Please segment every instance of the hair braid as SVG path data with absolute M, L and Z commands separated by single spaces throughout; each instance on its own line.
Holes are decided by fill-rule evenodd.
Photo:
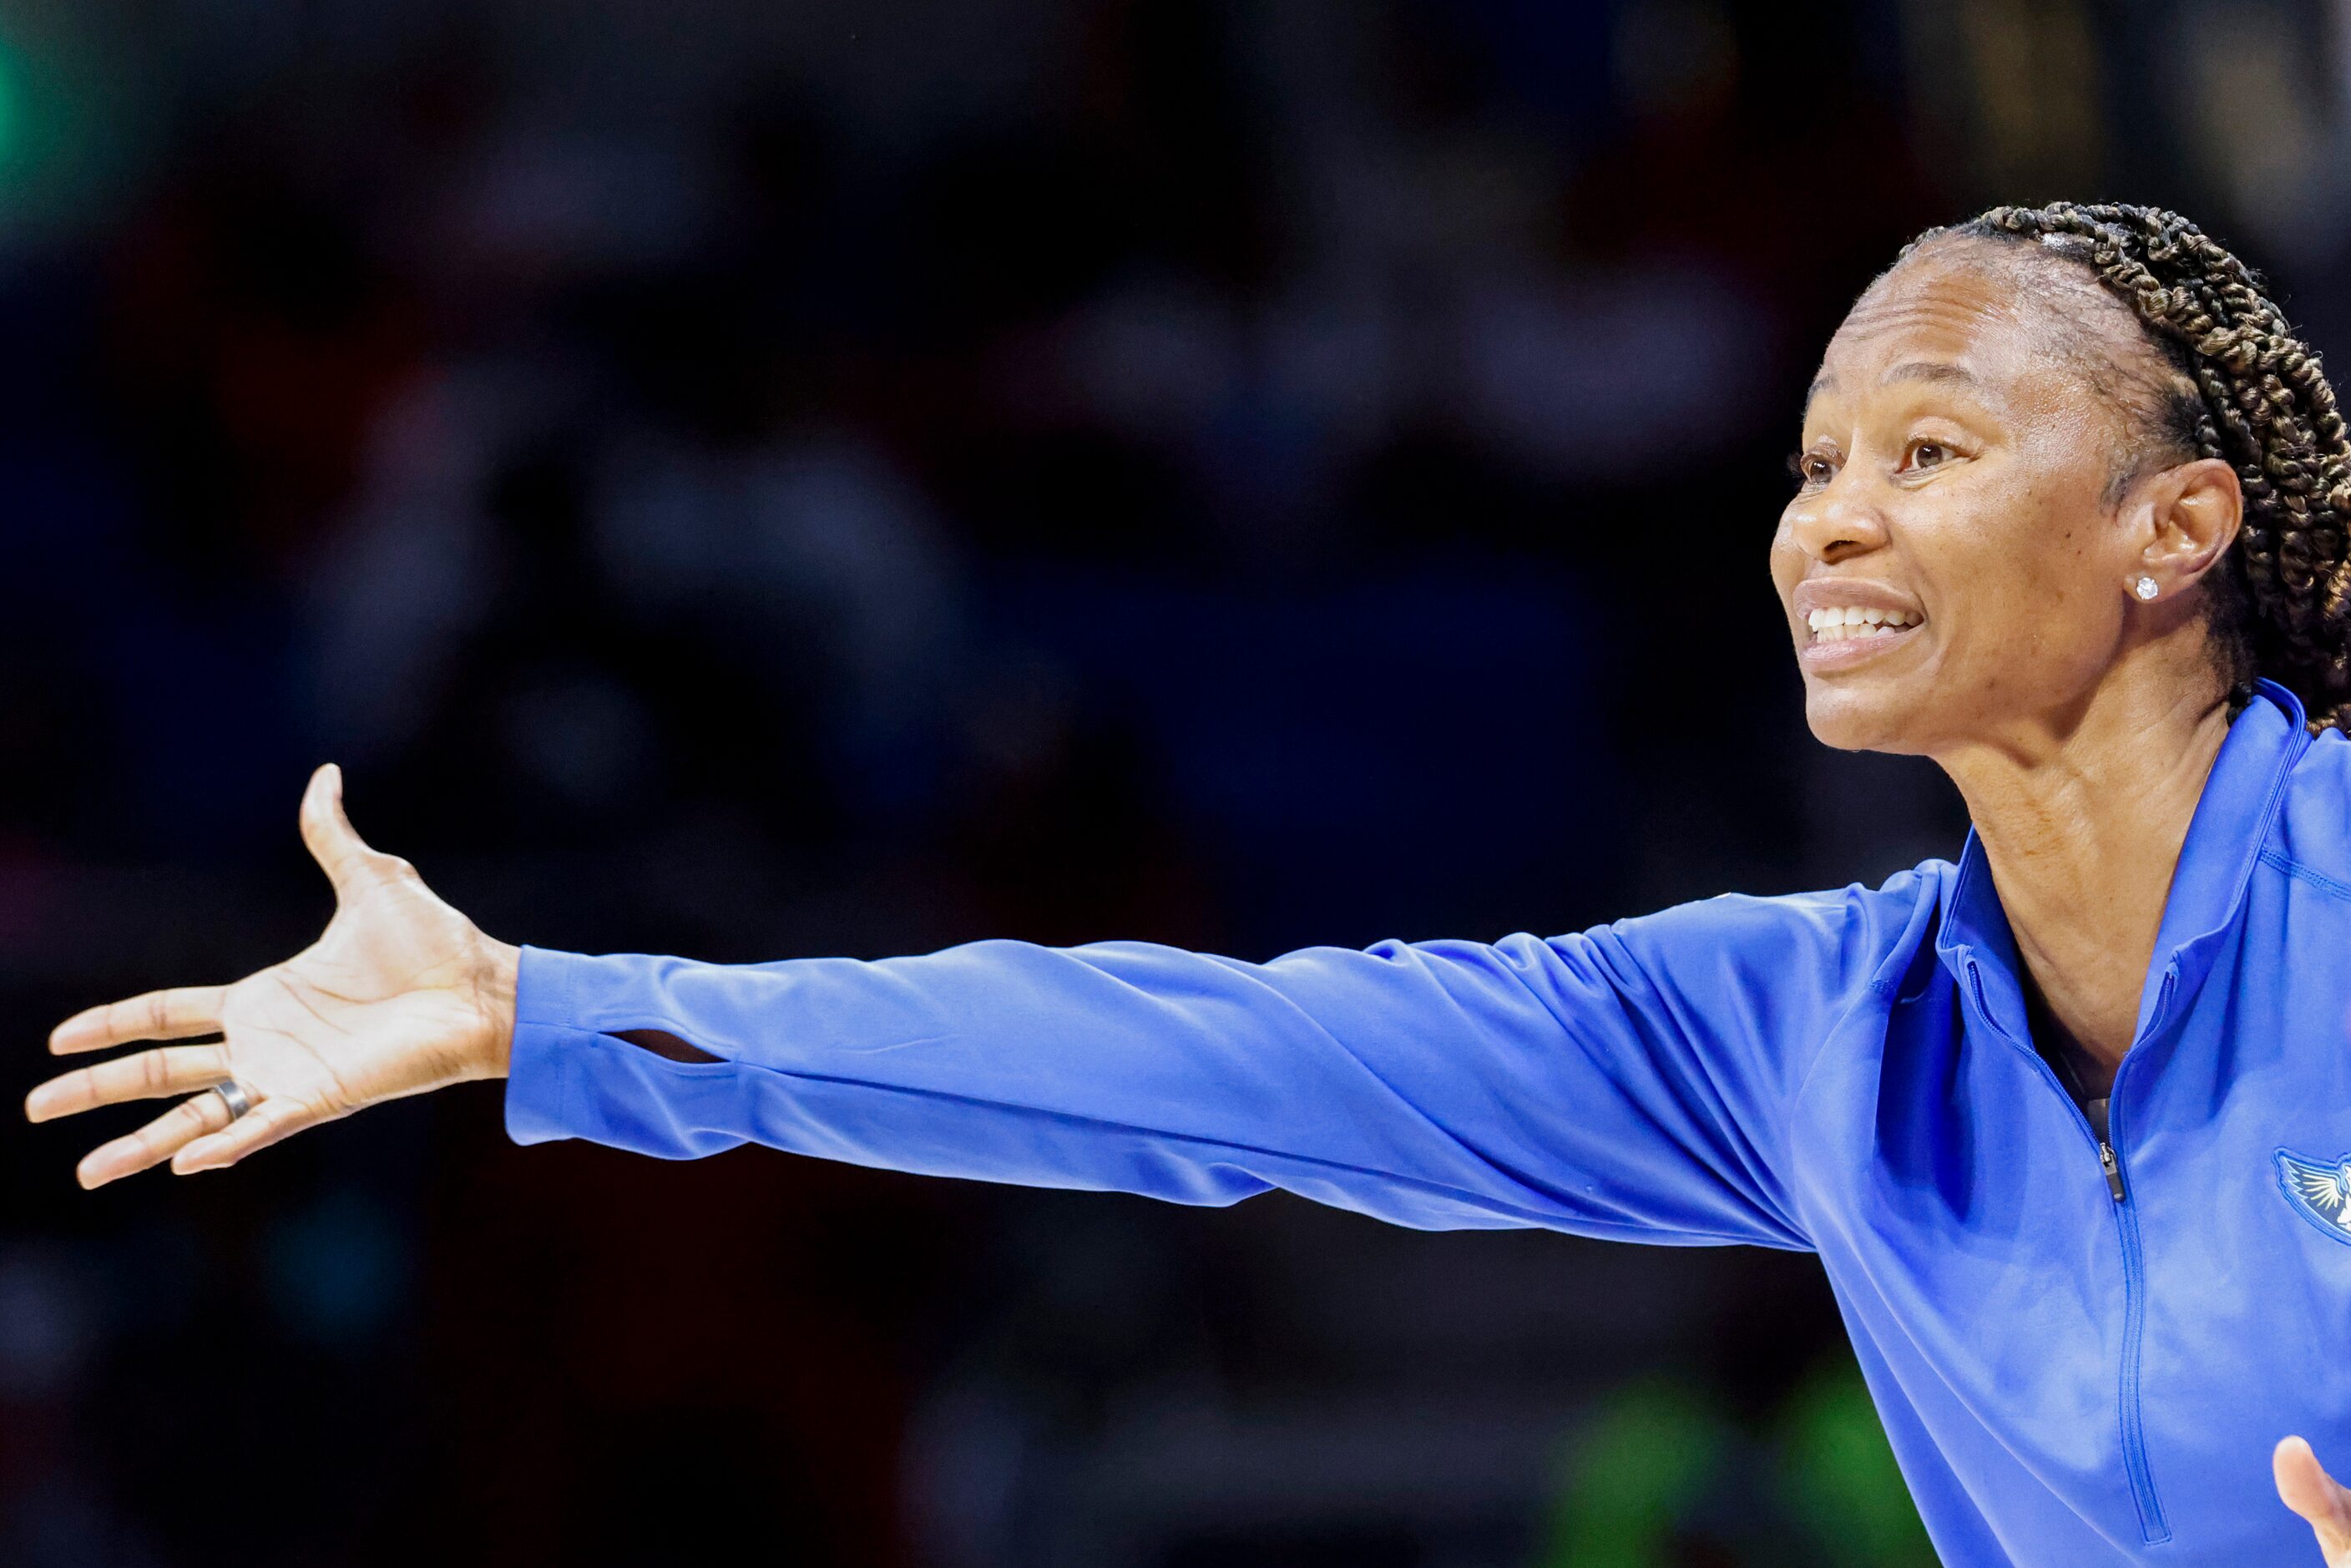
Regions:
M 1965 224 L 1923 235 L 1903 252 L 1948 235 L 2027 243 L 2085 266 L 2137 316 L 2158 348 L 2196 392 L 2170 392 L 2158 416 L 2165 439 L 2189 453 L 2229 461 L 2241 479 L 2245 508 L 2237 544 L 2212 575 L 2214 632 L 2229 662 L 2232 703 L 2242 706 L 2255 675 L 2275 680 L 2303 699 L 2314 730 L 2351 728 L 2351 441 L 2318 355 L 2298 338 L 2253 271 L 2190 221 L 2168 210 L 2132 205 L 2059 203 L 2039 207 L 1998 206 Z

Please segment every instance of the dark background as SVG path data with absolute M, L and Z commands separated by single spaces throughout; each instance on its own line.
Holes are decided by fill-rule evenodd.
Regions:
M 356 822 L 502 938 L 726 959 L 918 951 L 977 936 L 1154 937 L 1259 958 L 1304 943 L 1558 931 L 1690 896 L 1844 883 L 1955 850 L 1964 823 L 1930 768 L 1814 747 L 1763 570 L 1802 382 L 1846 301 L 1913 230 L 1996 201 L 2105 195 L 2181 204 L 2279 275 L 2320 346 L 2341 340 L 2351 254 L 2351 11 L 2316 4 L 1336 0 L 6 0 L 0 42 L 0 1032 L 13 1091 L 46 1074 L 48 1024 L 116 994 L 236 977 L 307 942 L 329 905 L 292 827 L 307 769 L 342 760 Z M 320 1130 L 226 1175 L 77 1191 L 73 1160 L 133 1113 L 5 1133 L 0 1151 L 0 1563 L 27 1565 L 751 1563 L 879 1568 L 1463 1568 L 1920 1562 L 1920 1545 L 1810 1260 L 1495 1234 L 1422 1237 L 1274 1196 L 1224 1212 L 905 1179 L 750 1150 L 680 1167 L 580 1146 L 511 1148 L 481 1086 Z

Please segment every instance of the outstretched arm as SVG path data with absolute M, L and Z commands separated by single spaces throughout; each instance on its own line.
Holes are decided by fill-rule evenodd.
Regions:
M 319 941 L 297 956 L 231 985 L 164 989 L 85 1011 L 58 1025 L 49 1039 L 52 1052 L 75 1055 L 141 1040 L 218 1040 L 152 1049 L 99 1062 L 46 1082 L 28 1094 L 26 1114 L 37 1123 L 120 1102 L 192 1095 L 135 1133 L 103 1145 L 81 1160 L 77 1176 L 92 1188 L 167 1161 L 181 1174 L 223 1167 L 293 1134 L 376 1103 L 507 1071 L 518 949 L 494 940 L 431 892 L 408 862 L 369 848 L 342 812 L 340 771 L 329 765 L 315 772 L 301 804 L 304 841 L 333 883 L 338 909 Z M 207 1090 L 230 1080 L 243 1086 L 255 1103 L 233 1123 L 225 1100 Z
M 53 1080 L 29 1098 L 36 1120 L 138 1097 L 192 1096 L 143 1130 L 91 1154 L 80 1173 L 93 1186 L 168 1160 L 181 1172 L 216 1168 L 315 1123 L 456 1081 L 506 1075 L 508 1129 L 522 1142 L 576 1136 L 668 1157 L 691 1157 L 748 1143 L 890 1168 L 1016 1183 L 1131 1191 L 1188 1203 L 1225 1204 L 1275 1186 L 1416 1227 L 1542 1226 L 1629 1239 L 1806 1246 L 1782 1179 L 1785 1113 L 1812 1052 L 1918 917 L 1913 891 L 1709 901 L 1574 936 L 1306 949 L 1261 965 L 1138 942 L 1061 949 L 988 941 L 917 957 L 719 966 L 641 956 L 584 956 L 498 944 L 428 891 L 411 867 L 362 843 L 340 813 L 339 775 L 322 768 L 304 801 L 303 832 L 337 887 L 338 912 L 318 945 L 229 988 L 163 992 L 78 1016 L 52 1038 L 60 1052 L 218 1033 L 219 1041 L 143 1051 Z M 257 1101 L 241 1122 L 207 1086 L 237 1082 Z
M 1768 1023 L 1741 1039 L 1687 1028 L 1617 929 L 1574 936 L 1309 948 L 1259 964 L 1135 941 L 1056 948 L 1013 941 L 984 941 L 914 957 L 719 966 L 648 956 L 524 952 L 507 1109 L 517 1140 L 577 1137 L 668 1158 L 699 1157 L 748 1142 L 835 1160 L 968 1179 L 1132 1192 L 1189 1204 L 1226 1205 L 1274 1186 L 1416 1228 L 1543 1226 L 1624 1239 L 1803 1245 L 1785 1214 L 1774 1168 L 1786 1077 L 1771 1049 L 1795 1032 Z M 1716 959 L 1737 935 L 1701 918 L 1694 936 Z M 663 1036 L 692 1051 L 641 1049 Z

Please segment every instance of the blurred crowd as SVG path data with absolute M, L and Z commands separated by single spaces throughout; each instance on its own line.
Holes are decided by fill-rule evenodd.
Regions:
M 1996 201 L 2109 195 L 2182 205 L 2275 270 L 2322 348 L 2351 326 L 2351 8 L 2311 0 L 1876 0 L 1741 6 L 1704 0 L 9 0 L 0 17 L 0 1012 L 20 1089 L 56 1017 L 111 994 L 236 976 L 307 941 L 328 908 L 291 828 L 307 768 L 342 761 L 357 825 L 507 940 L 733 960 L 919 951 L 978 936 L 1155 938 L 1260 958 L 1302 944 L 1561 930 L 1687 897 L 1870 879 L 1957 845 L 1965 823 L 1929 768 L 1812 747 L 1762 568 L 1805 377 L 1846 301 L 1913 232 Z M 19 1130 L 0 1162 L 0 1561 L 18 1564 L 775 1562 L 862 1568 L 1531 1568 L 1929 1561 L 1808 1261 L 1599 1247 L 1547 1236 L 1416 1237 L 1275 1197 L 1226 1214 L 906 1180 L 747 1151 L 688 1167 L 503 1142 L 486 1088 L 317 1133 L 229 1175 L 78 1194 L 71 1161 L 112 1124 Z

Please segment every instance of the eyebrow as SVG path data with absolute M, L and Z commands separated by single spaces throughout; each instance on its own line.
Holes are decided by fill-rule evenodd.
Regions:
M 1979 384 L 1977 378 L 1963 366 L 1947 362 L 1927 361 L 1908 361 L 1890 367 L 1880 378 L 1881 386 L 1905 381 L 1942 382 L 1975 386 Z
M 1907 381 L 1963 384 L 1973 387 L 1981 385 L 1977 378 L 1962 365 L 1938 361 L 1906 361 L 1889 367 L 1880 379 L 1881 386 Z M 1806 407 L 1821 392 L 1834 386 L 1834 378 L 1824 372 L 1813 380 L 1808 388 L 1805 399 Z

